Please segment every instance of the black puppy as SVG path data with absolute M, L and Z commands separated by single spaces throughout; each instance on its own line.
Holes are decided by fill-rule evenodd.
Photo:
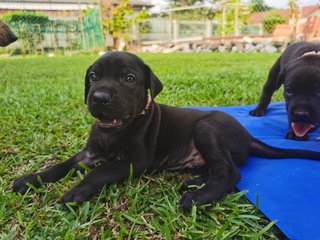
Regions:
M 12 43 L 17 40 L 17 38 L 14 34 L 9 28 L 8 26 L 1 21 L 0 22 L 0 46 L 4 47 Z
M 51 167 L 41 172 L 24 176 L 16 180 L 13 187 L 14 191 L 23 193 L 27 191 L 27 182 L 39 187 L 38 176 L 45 182 L 53 182 L 62 178 L 72 169 L 82 170 L 79 164 L 81 162 L 93 168 L 82 181 L 62 197 L 61 202 L 84 202 L 100 191 L 103 186 L 113 183 L 123 181 L 129 177 L 131 165 L 135 177 L 139 176 L 145 173 L 166 170 L 197 169 L 202 173 L 202 177 L 192 180 L 186 181 L 183 186 L 185 192 L 180 202 L 183 209 L 190 209 L 193 203 L 199 205 L 213 202 L 232 189 L 241 177 L 237 165 L 245 164 L 249 154 L 270 158 L 280 158 L 295 157 L 320 159 L 320 153 L 310 151 L 277 149 L 266 145 L 254 138 L 232 117 L 220 111 L 209 112 L 172 107 L 155 103 L 154 99 L 162 89 L 162 84 L 147 65 L 139 58 L 132 54 L 123 52 L 107 53 L 96 61 L 87 71 L 85 83 L 85 101 L 92 116 L 96 118 L 87 143 L 84 149 L 66 161 Z M 187 191 L 190 184 L 200 185 L 205 184 L 202 188 L 192 191 Z M 102 163 L 95 167 L 97 162 Z
M 289 125 L 289 129 L 286 135 L 286 139 L 304 140 L 308 139 L 307 133 L 316 129 L 320 122 L 320 45 L 303 42 L 299 42 L 289 46 L 277 60 L 272 67 L 269 73 L 267 81 L 264 86 L 261 98 L 257 107 L 249 113 L 254 116 L 264 116 L 265 110 L 270 102 L 273 93 L 283 84 L 284 86 L 284 96 L 286 103 Z

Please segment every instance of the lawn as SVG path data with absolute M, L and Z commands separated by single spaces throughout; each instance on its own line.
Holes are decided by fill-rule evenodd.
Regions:
M 99 56 L 91 56 L 39 57 L 0 59 L 0 110 L 1 114 L 0 125 L 0 239 L 179 239 L 183 238 L 202 239 L 280 239 L 281 235 L 271 222 L 243 197 L 245 192 L 232 192 L 219 201 L 208 206 L 194 207 L 190 214 L 184 214 L 179 207 L 179 186 L 188 174 L 164 173 L 144 176 L 139 179 L 128 179 L 124 184 L 114 184 L 105 188 L 100 195 L 77 207 L 64 206 L 58 203 L 61 196 L 84 177 L 80 174 L 74 179 L 69 175 L 57 183 L 48 184 L 41 188 L 31 190 L 24 195 L 16 194 L 11 191 L 13 181 L 22 174 L 38 171 L 55 163 L 64 160 L 81 149 L 85 143 L 91 124 L 94 120 L 88 113 L 83 101 L 84 85 L 84 77 L 87 67 Z M 176 106 L 184 106 L 195 105 L 200 106 L 243 105 L 257 102 L 270 67 L 279 54 L 258 54 L 177 53 L 173 54 L 140 54 L 164 84 L 164 89 L 156 99 L 159 102 Z M 278 101 L 282 99 L 280 91 L 272 98 Z

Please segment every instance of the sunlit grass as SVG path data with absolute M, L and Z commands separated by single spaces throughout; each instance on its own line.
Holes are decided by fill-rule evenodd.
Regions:
M 56 183 L 48 184 L 45 187 L 28 192 L 23 196 L 12 193 L 11 189 L 14 179 L 25 173 L 36 171 L 67 158 L 81 149 L 85 142 L 93 120 L 87 111 L 83 101 L 84 86 L 83 85 L 86 69 L 98 56 L 75 56 L 50 58 L 0 59 L 1 76 L 0 81 L 0 137 L 0 239 L 106 239 L 110 238 L 127 239 L 179 239 L 183 238 L 200 239 L 276 239 L 277 232 L 269 221 L 242 197 L 244 192 L 231 193 L 212 205 L 193 208 L 191 214 L 184 214 L 179 207 L 180 196 L 178 189 L 181 183 L 189 175 L 177 173 L 165 173 L 147 176 L 106 187 L 100 195 L 76 208 L 67 207 L 57 203 L 61 196 L 82 178 L 81 174 L 73 179 L 69 176 Z M 251 104 L 257 102 L 269 69 L 278 55 L 257 54 L 178 53 L 176 54 L 144 54 L 140 55 L 164 84 L 164 91 L 155 99 L 159 102 L 176 106 L 199 105 L 207 106 Z M 282 95 L 278 92 L 274 99 L 279 101 Z

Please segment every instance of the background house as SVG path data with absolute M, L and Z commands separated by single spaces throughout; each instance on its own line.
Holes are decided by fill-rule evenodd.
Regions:
M 313 16 L 320 16 L 320 10 L 319 5 L 314 5 L 310 6 L 302 6 L 298 8 L 296 12 L 299 23 L 303 23 L 307 21 L 308 17 Z M 265 17 L 271 14 L 275 10 L 267 10 L 269 11 L 256 12 L 252 14 L 248 17 L 248 22 L 251 24 L 262 24 Z M 285 18 L 286 22 L 290 22 L 290 9 L 278 9 L 275 11 L 279 13 L 279 14 Z
M 250 24 L 263 25 L 266 18 L 273 14 L 277 14 L 283 17 L 284 23 L 279 24 L 275 24 L 272 33 L 274 41 L 283 41 L 288 42 L 294 40 L 305 40 L 309 41 L 317 39 L 320 39 L 320 5 L 313 5 L 311 6 L 301 6 L 293 10 L 293 11 L 289 9 L 271 10 L 261 12 L 257 12 L 252 14 L 248 17 L 248 23 Z
M 99 0 L 2 0 L 0 3 L 0 14 L 2 14 L 9 11 L 26 10 L 38 11 L 42 12 L 46 14 L 51 18 L 62 18 L 79 17 L 80 12 L 89 8 L 93 8 L 99 5 Z M 154 6 L 149 0 L 132 0 L 128 2 L 132 8 L 137 11 L 141 10 L 143 8 L 150 8 Z M 112 0 L 113 4 L 116 5 L 118 1 Z

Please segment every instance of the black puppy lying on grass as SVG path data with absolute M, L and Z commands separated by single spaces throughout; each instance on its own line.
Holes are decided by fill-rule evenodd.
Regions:
M 185 191 L 180 202 L 183 209 L 187 210 L 191 208 L 193 203 L 198 205 L 210 203 L 218 199 L 224 194 L 230 191 L 240 179 L 240 173 L 237 166 L 245 164 L 249 154 L 269 158 L 285 158 L 292 157 L 316 159 L 320 159 L 320 153 L 311 151 L 278 149 L 267 145 L 254 138 L 232 117 L 225 113 L 218 111 L 207 112 L 189 109 L 177 108 L 155 103 L 154 99 L 162 89 L 162 84 L 148 66 L 139 58 L 133 54 L 122 52 L 117 52 L 104 55 L 93 64 L 87 71 L 85 82 L 85 101 L 92 116 L 96 118 L 86 145 L 83 150 L 76 154 L 66 161 L 51 167 L 39 173 L 29 174 L 18 179 L 14 182 L 13 191 L 24 193 L 28 190 L 27 182 L 39 187 L 38 176 L 44 182 L 54 182 L 64 177 L 72 169 L 82 170 L 81 163 L 93 168 L 82 181 L 62 197 L 61 202 L 82 202 L 89 199 L 106 185 L 123 181 L 129 177 L 131 166 L 135 177 L 155 171 L 190 169 L 195 169 L 202 174 L 200 178 L 186 181 L 181 188 Z M 205 185 L 197 190 L 188 190 L 188 185 Z M 97 161 L 102 164 L 96 166 Z
M 284 96 L 286 103 L 289 125 L 289 129 L 286 135 L 286 139 L 303 140 L 307 140 L 308 138 L 307 133 L 314 130 L 319 127 L 320 119 L 320 45 L 303 42 L 299 42 L 289 46 L 277 60 L 272 67 L 269 73 L 267 81 L 264 86 L 261 98 L 257 107 L 249 113 L 254 116 L 262 116 L 271 100 L 273 94 L 283 83 L 284 87 Z
M 9 28 L 8 26 L 1 21 L 0 22 L 0 46 L 3 47 L 4 47 L 12 43 L 17 40 L 17 38 Z

